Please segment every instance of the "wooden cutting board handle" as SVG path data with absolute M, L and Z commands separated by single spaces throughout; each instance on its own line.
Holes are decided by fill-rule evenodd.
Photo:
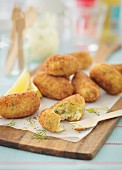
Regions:
M 103 42 L 99 44 L 101 45 L 100 46 L 98 50 L 93 58 L 93 62 L 98 63 L 104 62 L 109 58 L 112 53 L 120 48 L 121 48 L 121 47 L 120 43 L 116 42 L 116 43 L 111 42 L 113 43 L 107 42 Z

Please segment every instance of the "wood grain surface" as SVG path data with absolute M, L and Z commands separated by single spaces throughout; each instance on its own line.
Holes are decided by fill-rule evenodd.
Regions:
M 63 157 L 71 158 L 88 160 L 93 158 L 96 155 L 107 139 L 112 132 L 117 123 L 119 119 L 120 118 L 115 118 L 113 119 L 104 121 L 99 123 L 90 134 L 83 139 L 78 142 L 74 143 L 75 142 L 70 142 L 55 138 L 51 137 L 44 137 L 40 142 L 36 139 L 32 139 L 34 134 L 35 133 L 29 132 L 31 131 L 26 131 L 15 129 L 11 127 L 0 126 L 0 145 L 15 148 L 32 152 L 35 152 L 49 155 L 53 155 Z M 121 97 L 110 110 L 111 111 L 122 109 L 122 97 Z
M 93 61 L 96 63 L 104 62 L 108 59 L 111 54 L 121 48 L 121 47 L 120 43 L 106 42 L 107 43 L 102 42 L 100 45 L 99 49 L 98 50 L 93 58 Z

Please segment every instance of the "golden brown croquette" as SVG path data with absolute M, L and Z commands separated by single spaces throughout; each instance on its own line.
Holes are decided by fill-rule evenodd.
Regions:
M 81 71 L 79 72 L 77 72 L 73 78 L 72 83 L 72 84 L 74 88 L 74 93 L 81 94 L 79 95 L 83 96 L 86 102 L 93 102 L 97 100 L 99 98 L 100 94 L 99 86 L 94 82 L 90 79 L 90 77 L 86 75 L 86 74 Z
M 48 73 L 42 72 L 37 72 L 39 73 L 35 74 L 33 81 L 34 83 L 38 88 L 43 96 L 54 99 L 56 99 L 60 100 L 65 98 L 73 94 L 73 87 L 71 83 L 66 78 L 62 77 L 57 77 L 46 74 Z
M 2 117 L 10 119 L 16 118 L 20 118 L 32 115 L 33 114 L 39 109 L 40 103 L 40 98 L 37 94 L 37 93 L 33 91 L 29 91 L 27 92 L 19 93 L 7 95 L 0 98 L 0 112 Z
M 111 65 L 102 63 L 103 64 L 98 64 L 93 67 L 90 72 L 90 77 L 109 94 L 115 95 L 121 93 L 122 91 L 122 75 L 112 66 Z
M 69 76 L 75 73 L 80 69 L 80 65 L 78 60 L 74 57 L 70 55 L 54 55 L 52 56 L 51 56 L 46 60 L 44 64 L 45 68 L 45 72 L 48 74 L 56 76 Z

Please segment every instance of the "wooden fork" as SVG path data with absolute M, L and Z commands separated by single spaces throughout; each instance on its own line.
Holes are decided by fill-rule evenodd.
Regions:
M 37 17 L 37 9 L 33 6 L 31 6 L 26 10 L 25 15 L 25 22 L 26 24 L 24 33 L 25 32 L 33 25 L 33 24 Z
M 98 122 L 109 119 L 114 118 L 121 116 L 122 116 L 122 109 L 120 110 L 114 111 L 103 115 L 92 118 L 86 119 L 79 121 L 75 122 L 71 122 L 69 123 L 73 125 L 73 129 L 79 131 L 85 130 L 86 129 L 95 127 L 98 123 Z
M 98 50 L 93 58 L 93 62 L 96 63 L 105 62 L 112 53 L 117 50 L 121 48 L 121 44 L 118 42 L 113 43 L 115 42 L 103 42 L 99 44 L 101 45 L 100 46 Z
M 12 26 L 10 38 L 10 44 L 7 55 L 5 61 L 5 74 L 8 75 L 9 75 L 9 74 L 12 70 L 14 66 L 15 62 L 17 58 L 17 53 L 18 49 L 17 44 L 16 27 L 15 21 L 16 11 L 17 13 L 16 8 L 16 6 L 15 6 L 12 13 Z
M 25 17 L 23 12 L 22 9 L 21 3 L 18 3 L 16 7 L 16 15 L 15 17 L 16 29 L 18 41 L 18 53 L 19 65 L 19 69 L 22 70 L 24 65 L 24 61 L 23 50 L 23 33 L 25 26 Z
M 12 29 L 10 39 L 11 40 L 9 49 L 8 50 L 7 56 L 5 62 L 5 74 L 8 75 L 9 75 L 9 74 L 12 70 L 16 61 L 18 55 L 19 63 L 19 69 L 22 70 L 23 68 L 24 63 L 23 50 L 23 33 L 25 26 L 25 20 L 24 13 L 22 11 L 22 5 L 21 1 L 19 1 L 17 0 L 14 7 L 12 15 Z

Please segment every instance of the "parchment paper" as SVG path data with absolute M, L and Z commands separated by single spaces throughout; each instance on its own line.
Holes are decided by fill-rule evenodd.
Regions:
M 41 130 L 44 130 L 38 121 L 38 114 L 40 114 L 40 112 L 46 108 L 48 108 L 57 102 L 56 100 L 53 100 L 46 98 L 43 97 L 41 102 L 39 111 L 37 112 L 33 115 L 29 117 L 18 119 L 5 119 L 1 117 L 0 118 L 0 125 L 4 125 L 11 126 L 17 129 L 28 130 L 33 132 L 37 134 L 44 131 Z M 86 103 L 86 108 L 84 116 L 82 119 L 89 118 L 100 115 L 101 114 L 106 114 L 108 110 L 109 109 L 114 105 L 116 101 L 120 98 L 121 95 L 122 94 L 113 96 L 114 95 L 109 95 L 105 92 L 102 90 L 101 89 L 101 94 L 99 99 L 96 102 L 92 103 Z M 68 141 L 77 142 L 83 138 L 87 135 L 93 130 L 92 128 L 84 131 L 79 132 L 74 130 L 73 131 L 72 125 L 67 122 L 69 121 L 62 121 L 61 124 L 65 129 L 65 131 L 58 133 L 54 133 L 47 130 L 45 130 L 43 135 L 57 137 L 55 138 L 60 138 Z M 94 111 L 94 113 L 90 113 L 93 111 Z

